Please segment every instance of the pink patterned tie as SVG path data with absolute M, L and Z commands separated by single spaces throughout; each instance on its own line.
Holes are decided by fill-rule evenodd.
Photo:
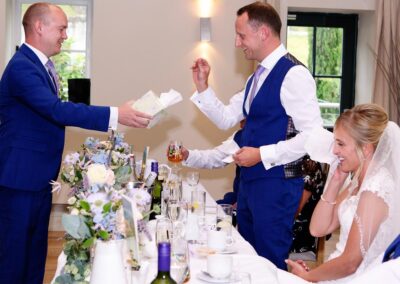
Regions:
M 260 76 L 263 72 L 266 69 L 260 64 L 259 64 L 254 74 L 252 87 L 251 92 L 249 98 L 249 106 L 251 105 L 255 95 L 258 81 Z
M 57 96 L 58 95 L 60 88 L 59 82 L 59 78 L 56 71 L 55 67 L 52 61 L 49 59 L 45 65 L 47 68 L 57 92 Z

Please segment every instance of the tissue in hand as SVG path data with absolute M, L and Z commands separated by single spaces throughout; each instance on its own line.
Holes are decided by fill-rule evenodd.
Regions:
M 166 116 L 166 112 L 165 109 L 170 106 L 182 100 L 182 95 L 175 91 L 171 89 L 168 93 L 162 93 L 159 98 L 153 91 L 149 91 L 136 101 L 132 105 L 133 108 L 137 110 L 153 116 L 153 118 L 150 122 L 147 128 L 150 128 L 157 124 L 160 120 Z

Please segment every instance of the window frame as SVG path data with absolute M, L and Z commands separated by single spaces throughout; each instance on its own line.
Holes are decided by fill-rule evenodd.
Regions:
M 340 107 L 339 112 L 341 113 L 346 109 L 353 108 L 355 101 L 356 59 L 357 53 L 358 21 L 358 14 L 321 13 L 309 12 L 299 12 L 289 11 L 287 19 L 287 28 L 290 26 L 295 26 L 312 27 L 314 35 L 313 42 L 313 64 L 315 66 L 316 49 L 315 45 L 316 41 L 316 28 L 343 28 L 343 38 L 342 67 L 340 101 Z M 320 75 L 315 75 L 316 71 L 313 65 L 312 75 L 315 78 L 324 77 Z

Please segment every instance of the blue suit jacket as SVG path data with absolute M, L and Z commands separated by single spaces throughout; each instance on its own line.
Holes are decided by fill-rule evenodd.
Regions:
M 38 58 L 29 47 L 23 44 L 7 65 L 0 82 L 0 186 L 20 190 L 37 191 L 48 187 L 50 181 L 57 178 L 61 162 L 64 144 L 65 126 L 72 126 L 101 131 L 107 131 L 110 113 L 109 107 L 90 106 L 68 102 L 61 102 L 57 95 L 51 80 L 45 68 Z

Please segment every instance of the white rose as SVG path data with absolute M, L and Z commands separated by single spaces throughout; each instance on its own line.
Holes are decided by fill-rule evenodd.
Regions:
M 101 164 L 92 164 L 88 166 L 87 174 L 88 182 L 90 186 L 94 185 L 98 185 L 100 186 L 104 185 L 107 181 L 109 175 L 107 170 L 105 166 Z
M 75 196 L 71 197 L 70 197 L 67 202 L 70 206 L 71 205 L 75 204 L 76 200 L 77 200 Z
M 73 208 L 70 213 L 72 215 L 79 215 L 80 212 L 79 211 L 77 208 Z

